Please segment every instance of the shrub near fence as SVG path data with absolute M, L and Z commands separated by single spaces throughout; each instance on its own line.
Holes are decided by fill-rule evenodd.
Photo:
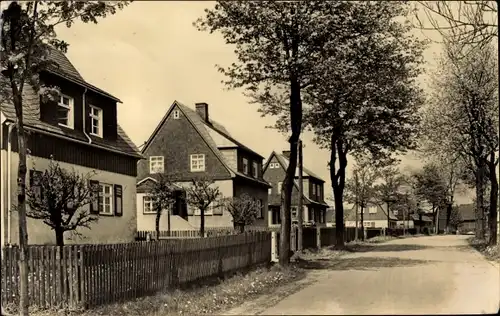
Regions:
M 198 238 L 200 235 L 199 230 L 174 230 L 170 231 L 159 231 L 160 239 L 181 238 Z M 237 230 L 233 227 L 206 227 L 205 230 L 205 237 L 209 237 L 224 236 L 231 235 L 240 234 L 239 230 Z M 156 231 L 137 231 L 136 238 L 137 241 L 143 241 L 147 240 L 147 236 L 149 235 L 151 239 L 156 239 Z M 246 232 L 271 231 L 279 230 L 279 228 L 271 228 L 264 226 L 249 226 L 244 228 Z
M 164 240 L 157 242 L 139 242 L 127 244 L 64 246 L 63 251 L 69 259 L 61 262 L 57 256 L 59 247 L 31 246 L 33 250 L 29 252 L 30 272 L 37 277 L 29 279 L 30 297 L 30 304 L 43 308 L 54 307 L 90 307 L 138 298 L 187 283 L 264 263 L 269 263 L 271 259 L 271 234 L 267 232 L 256 232 L 230 236 L 223 236 L 210 238 L 176 239 Z M 18 282 L 19 274 L 17 268 L 18 248 L 5 249 L 2 259 L 2 304 L 18 303 Z M 68 277 L 68 282 L 59 282 L 62 270 L 63 281 Z M 5 277 L 4 270 L 10 273 Z

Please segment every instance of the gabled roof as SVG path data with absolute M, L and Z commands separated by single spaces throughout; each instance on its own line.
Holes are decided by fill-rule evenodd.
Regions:
M 263 171 L 264 172 L 266 171 L 268 166 L 271 161 L 273 156 L 275 156 L 279 162 L 281 164 L 282 168 L 286 170 L 289 164 L 289 159 L 288 159 L 282 154 L 278 153 L 275 151 L 273 151 L 270 156 L 267 160 L 264 166 Z M 303 177 L 311 177 L 316 179 L 322 182 L 326 182 L 323 179 L 308 169 L 304 166 L 303 167 Z M 295 177 L 299 177 L 299 170 L 297 166 L 296 170 Z
M 415 221 L 419 221 L 420 219 L 419 215 L 417 214 L 412 214 L 410 215 L 410 219 L 411 219 Z M 423 215 L 422 216 L 422 221 L 425 222 L 432 222 L 432 220 L 429 216 Z
M 175 100 L 166 113 L 145 144 L 141 152 L 144 154 L 146 150 L 153 140 L 156 135 L 163 126 L 174 108 L 177 107 L 192 125 L 215 155 L 228 171 L 233 178 L 237 176 L 249 180 L 262 184 L 268 187 L 270 186 L 267 182 L 261 179 L 257 179 L 244 174 L 230 167 L 225 158 L 220 151 L 215 142 L 205 127 L 208 126 L 238 145 L 243 147 L 243 145 L 232 138 L 229 139 L 227 130 L 220 124 L 210 120 L 210 124 L 206 124 L 198 114 L 192 109 L 176 100 Z M 261 156 L 252 151 L 255 155 Z M 245 150 L 250 150 L 246 146 Z M 218 127 L 214 127 L 215 124 Z
M 62 129 L 58 126 L 46 123 L 40 120 L 40 98 L 36 91 L 29 85 L 25 85 L 23 92 L 23 116 L 26 129 L 50 134 L 56 137 L 65 138 L 81 142 L 89 143 L 87 137 L 81 132 L 74 130 Z M 117 139 L 114 141 L 91 136 L 92 144 L 89 145 L 131 156 L 138 158 L 142 158 L 138 149 L 121 127 L 117 124 Z M 51 72 L 65 79 L 73 81 L 92 90 L 98 90 L 103 94 L 115 100 L 119 100 L 101 90 L 96 88 L 85 82 L 75 68 L 63 53 L 53 48 L 49 56 L 60 66 L 56 69 L 50 69 Z M 0 100 L 0 110 L 9 121 L 15 121 L 16 117 L 14 105 L 8 99 Z M 0 75 L 0 80 L 8 80 L 2 75 Z
M 475 220 L 476 217 L 474 209 L 474 204 L 470 203 L 472 204 L 462 204 L 457 206 L 458 212 L 460 213 L 462 220 Z
M 344 206 L 344 212 L 346 212 L 346 220 L 353 221 L 355 220 L 356 214 L 356 209 L 354 205 L 352 205 L 351 208 L 346 210 Z M 381 210 L 386 220 L 387 216 L 387 210 L 378 203 L 372 202 L 374 203 L 369 203 L 372 205 L 377 206 L 378 210 Z M 392 210 L 389 211 L 389 216 L 390 220 L 397 220 L 397 218 L 394 214 Z M 360 218 L 359 216 L 358 220 Z

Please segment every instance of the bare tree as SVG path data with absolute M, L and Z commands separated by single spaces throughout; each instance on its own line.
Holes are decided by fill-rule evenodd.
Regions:
M 364 210 L 371 204 L 376 197 L 375 183 L 379 176 L 379 173 L 372 163 L 370 159 L 366 158 L 359 158 L 353 172 L 358 175 L 346 181 L 345 201 L 357 205 L 360 209 L 360 219 L 362 232 L 364 232 Z M 364 240 L 364 233 L 362 235 L 362 240 Z
M 250 225 L 254 222 L 256 218 L 258 213 L 262 206 L 257 203 L 252 197 L 245 193 L 237 197 L 230 197 L 223 199 L 222 204 L 228 212 L 232 215 L 234 228 L 238 228 L 241 234 L 245 231 L 245 226 Z
M 214 182 L 207 178 L 196 178 L 198 179 L 193 179 L 190 186 L 186 188 L 186 194 L 187 204 L 200 210 L 200 237 L 205 237 L 205 213 L 208 208 L 211 207 L 215 208 L 220 207 L 217 203 L 217 201 L 222 195 L 218 187 L 214 186 Z
M 483 48 L 498 37 L 498 6 L 497 1 L 487 1 L 481 0 L 479 1 L 417 1 L 415 8 L 416 27 L 422 30 L 433 30 L 438 31 L 443 38 L 445 42 L 450 42 L 455 44 L 458 52 L 465 53 L 471 48 Z
M 78 233 L 77 229 L 80 227 L 90 229 L 90 225 L 98 220 L 98 216 L 90 212 L 90 208 L 85 208 L 98 198 L 94 193 L 100 189 L 91 187 L 90 181 L 95 172 L 91 172 L 87 174 L 80 174 L 75 171 L 68 171 L 60 167 L 58 163 L 51 159 L 48 169 L 43 172 L 42 171 L 32 170 L 31 181 L 28 190 L 26 191 L 28 207 L 27 216 L 34 219 L 40 220 L 51 228 L 55 233 L 57 246 L 64 246 L 64 233 L 68 231 Z
M 146 194 L 146 196 L 150 197 L 152 201 L 152 207 L 156 215 L 155 222 L 156 240 L 159 240 L 160 234 L 160 221 L 162 214 L 164 210 L 171 209 L 176 197 L 175 192 L 178 188 L 173 184 L 174 177 L 164 174 L 157 174 L 153 183 Z

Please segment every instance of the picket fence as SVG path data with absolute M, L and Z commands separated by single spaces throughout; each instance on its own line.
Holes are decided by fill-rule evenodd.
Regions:
M 28 251 L 28 259 L 29 274 L 28 278 L 30 305 L 42 308 L 88 308 L 105 304 L 130 300 L 149 295 L 208 277 L 216 276 L 261 264 L 269 263 L 271 259 L 271 232 L 250 232 L 237 235 L 206 238 L 178 239 L 161 240 L 157 242 L 138 242 L 123 244 L 75 245 L 59 247 L 55 246 L 29 246 Z M 18 304 L 19 272 L 17 262 L 20 252 L 16 246 L 2 249 L 2 290 L 1 294 L 2 304 Z
M 161 230 L 159 233 L 159 239 L 187 238 L 196 238 L 200 237 L 200 230 L 177 230 L 167 231 Z M 205 237 L 210 237 L 230 235 L 239 234 L 239 230 L 229 226 L 227 227 L 209 227 L 205 229 Z M 151 239 L 156 239 L 156 231 L 137 231 L 136 236 L 136 241 L 143 241 L 148 239 L 148 237 Z M 280 227 L 253 226 L 244 227 L 246 232 L 271 231 L 279 231 Z

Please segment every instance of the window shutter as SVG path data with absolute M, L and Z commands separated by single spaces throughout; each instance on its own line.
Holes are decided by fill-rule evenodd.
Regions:
M 123 201 L 122 195 L 123 197 L 122 187 L 121 185 L 115 184 L 114 187 L 114 196 L 115 216 L 122 216 L 123 214 L 123 210 L 122 199 Z
M 99 181 L 94 180 L 90 180 L 89 182 L 89 186 L 91 191 L 92 202 L 90 205 L 90 213 L 93 214 L 99 214 L 99 198 L 100 192 Z

